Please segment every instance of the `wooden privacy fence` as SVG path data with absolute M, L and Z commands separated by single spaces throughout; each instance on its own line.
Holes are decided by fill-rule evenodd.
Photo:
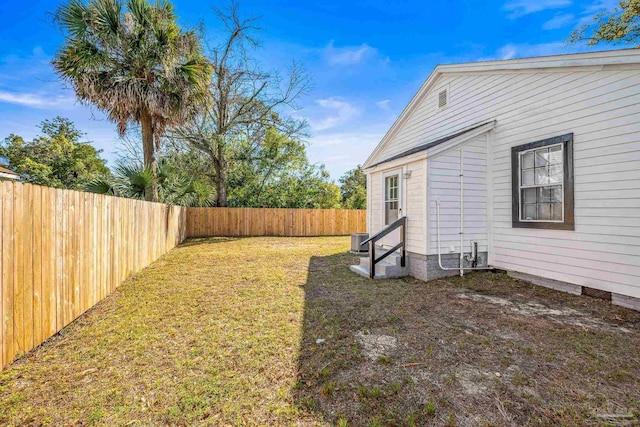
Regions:
M 181 242 L 186 236 L 186 208 L 162 204 L 4 181 L 0 188 L 0 259 L 1 297 L 0 316 L 2 323 L 0 334 L 0 368 L 10 363 L 18 355 L 28 351 L 56 333 L 113 291 L 127 276 L 145 267 Z
M 59 331 L 112 292 L 130 275 L 147 266 L 188 237 L 217 236 L 299 236 L 342 235 L 365 230 L 365 211 L 341 210 L 221 208 L 188 208 L 95 194 L 3 181 L 0 185 L 0 317 L 0 369 L 13 361 L 15 357 L 32 349 Z
M 366 231 L 366 210 L 314 209 L 286 209 L 264 208 L 188 208 L 187 213 L 187 237 L 224 236 L 322 236 L 345 235 L 353 233 Z

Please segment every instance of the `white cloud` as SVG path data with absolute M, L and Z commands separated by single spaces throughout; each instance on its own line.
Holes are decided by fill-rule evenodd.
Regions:
M 498 49 L 494 58 L 492 59 L 500 59 L 505 60 L 517 58 L 522 58 L 552 55 L 574 53 L 585 51 L 585 48 L 577 46 L 569 46 L 564 42 L 549 42 L 551 43 L 533 44 L 507 44 Z
M 345 107 L 342 103 L 347 103 L 341 98 L 330 98 L 322 102 L 325 106 L 329 105 L 339 107 L 343 114 L 342 119 L 335 119 L 340 113 L 331 114 L 331 120 L 325 119 L 315 124 L 311 119 L 312 134 L 309 140 L 310 144 L 307 151 L 309 159 L 312 163 L 324 163 L 334 179 L 338 178 L 346 171 L 353 168 L 358 164 L 362 164 L 385 134 L 395 119 L 388 117 L 388 113 L 383 113 L 374 106 L 372 110 L 359 109 L 348 103 L 349 107 Z M 318 116 L 323 109 L 317 101 L 312 116 Z M 330 121 L 333 126 L 322 129 L 321 124 L 329 124 Z
M 22 56 L 12 54 L 0 57 L 0 103 L 16 105 L 38 109 L 63 109 L 67 110 L 73 107 L 75 98 L 72 92 L 64 88 L 53 71 L 50 63 L 51 59 L 40 46 L 35 46 L 30 54 Z
M 582 7 L 581 17 L 578 23 L 580 25 L 582 25 L 590 23 L 595 15 L 604 11 L 611 10 L 619 6 L 619 0 L 597 0 Z
M 334 132 L 315 135 L 312 139 L 312 147 L 350 146 L 374 144 L 378 142 L 385 133 L 367 132 L 363 132 L 359 130 L 352 130 L 354 131 Z M 342 153 L 343 156 L 346 153 Z
M 389 103 L 390 105 L 390 100 L 388 99 L 384 99 L 386 100 L 383 100 L 376 102 L 376 105 L 381 109 L 385 111 L 389 111 L 390 110 Z
M 316 104 L 321 107 L 323 112 L 330 111 L 330 114 L 321 119 L 309 119 L 310 124 L 312 129 L 316 131 L 321 131 L 333 128 L 347 122 L 356 117 L 360 114 L 360 110 L 355 106 L 339 97 L 329 97 L 331 98 L 320 99 L 316 101 Z
M 609 10 L 619 6 L 619 0 L 597 0 L 588 4 L 583 7 L 583 14 L 595 14 L 604 10 Z
M 314 163 L 319 162 L 324 163 L 331 174 L 332 178 L 338 178 L 346 171 L 355 167 L 359 164 L 363 163 L 387 131 L 391 123 L 384 122 L 377 125 L 364 127 L 360 126 L 337 132 L 323 133 L 318 135 L 314 135 L 310 140 L 310 145 L 308 151 L 310 161 Z
M 571 0 L 511 0 L 504 5 L 503 8 L 508 13 L 506 18 L 515 19 L 534 13 L 546 10 L 565 8 L 571 5 Z
M 507 60 L 512 59 L 516 57 L 518 53 L 517 47 L 511 43 L 500 48 L 497 53 L 498 59 L 505 60 Z
M 360 63 L 367 59 L 373 58 L 378 55 L 378 50 L 364 43 L 359 46 L 354 46 L 336 47 L 332 41 L 324 49 L 324 53 L 328 62 L 333 65 L 352 65 Z
M 543 24 L 543 30 L 550 30 L 563 28 L 573 23 L 575 18 L 573 14 L 566 14 L 560 13 L 562 14 L 557 14 L 552 18 L 547 21 Z
M 13 93 L 5 91 L 0 91 L 0 102 L 13 104 L 36 108 L 48 108 L 52 107 L 61 108 L 67 108 L 73 105 L 73 98 L 61 95 L 53 96 L 46 96 L 38 94 L 28 93 Z

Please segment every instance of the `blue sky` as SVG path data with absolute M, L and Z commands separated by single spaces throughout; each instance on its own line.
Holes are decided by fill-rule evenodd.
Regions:
M 585 47 L 567 45 L 565 41 L 571 30 L 597 12 L 614 7 L 616 2 L 611 0 L 579 1 L 571 0 L 524 0 L 439 2 L 431 1 L 335 1 L 245 0 L 240 3 L 245 16 L 260 16 L 262 49 L 257 53 L 261 65 L 270 70 L 284 70 L 293 60 L 302 61 L 313 80 L 313 90 L 298 102 L 300 109 L 293 114 L 309 121 L 310 133 L 308 153 L 311 161 L 325 163 L 334 178 L 363 162 L 436 64 L 523 57 L 585 51 Z M 28 138 L 37 135 L 37 123 L 60 114 L 72 119 L 103 152 L 104 157 L 113 163 L 120 143 L 115 128 L 98 110 L 76 104 L 73 92 L 65 88 L 52 71 L 49 61 L 63 41 L 62 35 L 52 22 L 50 14 L 56 10 L 60 1 L 30 0 L 27 8 L 23 1 L 4 1 L 0 21 L 0 139 L 14 132 Z M 216 40 L 217 23 L 211 7 L 226 3 L 175 0 L 174 4 L 181 24 L 189 28 L 203 22 L 208 29 L 207 37 Z

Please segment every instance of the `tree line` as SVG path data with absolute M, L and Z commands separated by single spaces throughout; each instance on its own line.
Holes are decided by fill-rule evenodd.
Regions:
M 251 148 L 244 144 L 234 144 L 229 148 L 228 195 L 227 206 L 234 207 L 315 208 L 366 209 L 366 177 L 360 166 L 345 173 L 339 180 L 339 185 L 333 182 L 323 165 L 311 165 L 306 156 L 306 145 L 300 141 L 286 137 L 269 128 L 262 142 Z M 86 191 L 147 200 L 152 189 L 154 175 L 149 167 L 145 166 L 139 152 L 139 138 L 136 131 L 122 142 L 115 165 L 110 169 L 100 153 L 70 119 L 57 117 L 40 123 L 40 135 L 28 140 L 11 133 L 0 145 L 0 156 L 6 158 L 12 169 L 25 182 L 52 187 Z M 202 153 L 178 141 L 167 139 L 156 154 L 156 190 L 159 202 L 187 206 L 216 206 L 216 189 L 209 163 Z
M 233 2 L 225 9 L 216 9 L 220 27 L 218 43 L 205 47 L 201 31 L 180 29 L 171 3 L 142 0 L 92 0 L 85 2 L 75 0 L 60 6 L 54 17 L 64 33 L 64 43 L 51 62 L 58 76 L 74 90 L 79 101 L 105 113 L 134 150 L 135 156 L 122 155 L 111 171 L 90 143 L 81 141 L 82 135 L 69 120 L 58 117 L 41 123 L 42 135 L 28 142 L 13 134 L 6 138 L 0 150 L 25 181 L 58 187 L 81 189 L 107 194 L 195 206 L 293 207 L 334 208 L 345 206 L 364 210 L 365 178 L 359 168 L 342 177 L 344 190 L 332 181 L 324 166 L 311 164 L 306 154 L 307 123 L 285 114 L 297 108 L 295 103 L 309 91 L 310 79 L 303 67 L 293 62 L 286 75 L 261 69 L 256 59 L 260 42 L 255 37 L 257 20 L 241 18 L 237 3 Z M 363 187 L 353 197 L 354 176 Z

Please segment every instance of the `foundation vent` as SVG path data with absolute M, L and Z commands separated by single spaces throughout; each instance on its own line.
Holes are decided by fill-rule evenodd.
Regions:
M 612 296 L 611 292 L 601 290 L 583 286 L 582 289 L 582 295 L 591 297 L 601 299 L 608 301 L 612 301 Z

